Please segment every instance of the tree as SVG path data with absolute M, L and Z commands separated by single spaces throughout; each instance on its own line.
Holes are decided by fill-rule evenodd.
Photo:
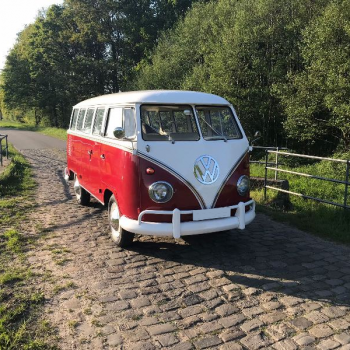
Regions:
M 290 136 L 312 144 L 316 143 L 326 149 L 325 142 L 333 144 L 332 150 L 340 140 L 343 148 L 348 151 L 350 147 L 350 88 L 349 84 L 350 68 L 350 3 L 346 1 L 334 1 L 329 4 L 323 14 L 314 20 L 308 28 L 303 32 L 302 49 L 302 56 L 304 60 L 305 69 L 298 73 L 289 75 L 289 82 L 281 92 L 282 100 L 287 116 L 285 127 Z
M 284 116 L 282 107 L 275 91 L 278 86 L 285 83 L 287 74 L 300 69 L 302 65 L 298 43 L 301 39 L 302 31 L 310 20 L 320 12 L 328 0 L 294 0 L 286 2 L 282 0 L 221 0 L 216 3 L 200 4 L 194 7 L 178 25 L 161 39 L 149 63 L 145 62 L 140 66 L 138 78 L 133 88 L 167 88 L 199 90 L 222 95 L 234 104 L 247 131 L 251 135 L 257 130 L 262 130 L 265 144 L 280 145 L 284 136 L 283 126 Z
M 17 43 L 8 56 L 1 87 L 5 105 L 13 110 L 19 109 L 28 116 L 34 117 L 36 123 L 42 122 L 54 126 L 68 126 L 71 107 L 79 101 L 94 96 L 126 89 L 140 60 L 146 56 L 156 42 L 159 34 L 162 30 L 170 27 L 191 5 L 194 0 L 179 0 L 175 1 L 161 0 L 66 0 L 63 5 L 54 5 L 39 14 L 34 23 L 27 27 L 18 37 Z
M 35 107 L 35 98 L 33 95 L 33 84 L 30 73 L 29 63 L 26 56 L 28 39 L 34 29 L 32 24 L 25 28 L 19 35 L 17 42 L 7 57 L 1 77 L 1 83 L 2 109 L 8 111 L 13 111 L 18 110 L 27 111 Z M 23 113 L 15 113 L 22 121 L 23 118 Z

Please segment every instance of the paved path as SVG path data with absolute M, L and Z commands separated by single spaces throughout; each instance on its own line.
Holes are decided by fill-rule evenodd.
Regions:
M 34 271 L 41 275 L 42 283 L 38 286 L 48 297 L 44 317 L 57 329 L 62 349 L 235 349 L 350 349 L 350 249 L 327 242 L 260 215 L 245 231 L 234 231 L 188 238 L 177 242 L 172 239 L 145 237 L 139 237 L 129 250 L 118 249 L 107 235 L 107 212 L 95 201 L 88 207 L 79 206 L 73 197 L 72 186 L 64 185 L 65 152 L 57 149 L 22 151 L 33 166 L 37 183 L 37 207 L 32 215 L 33 227 L 46 235 L 28 258 Z
M 41 134 L 37 132 L 20 130 L 13 129 L 7 128 L 0 128 L 0 134 L 8 135 L 8 142 L 12 143 L 17 149 L 43 149 L 52 148 L 64 150 L 66 147 L 66 142 L 52 137 Z

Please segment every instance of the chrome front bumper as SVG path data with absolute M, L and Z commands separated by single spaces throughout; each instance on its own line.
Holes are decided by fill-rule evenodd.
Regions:
M 182 236 L 202 234 L 227 230 L 236 228 L 240 229 L 244 229 L 246 225 L 253 221 L 255 217 L 255 203 L 253 199 L 245 203 L 241 202 L 237 205 L 223 208 L 219 208 L 199 210 L 191 210 L 181 211 L 177 208 L 172 211 L 166 211 L 146 210 L 140 213 L 138 220 L 133 220 L 123 216 L 120 219 L 120 226 L 127 231 L 143 235 L 167 236 L 171 236 L 177 239 Z M 142 221 L 142 217 L 147 214 L 166 215 L 172 215 L 172 223 L 164 223 L 146 222 Z M 198 220 L 189 222 L 181 222 L 181 214 L 192 214 Z M 231 211 L 231 209 L 236 209 L 235 216 L 223 217 L 219 217 L 215 218 L 216 215 L 220 216 L 224 212 Z M 250 207 L 249 211 L 245 211 L 246 206 Z M 221 211 L 217 209 L 222 209 Z

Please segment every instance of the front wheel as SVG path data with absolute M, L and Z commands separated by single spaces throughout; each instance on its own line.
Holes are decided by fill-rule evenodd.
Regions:
M 111 237 L 116 244 L 120 247 L 125 247 L 129 245 L 133 242 L 134 234 L 125 230 L 120 226 L 119 222 L 120 218 L 120 214 L 118 206 L 114 195 L 112 195 L 109 201 L 108 206 L 108 215 L 110 230 Z
M 74 191 L 76 196 L 77 202 L 82 205 L 85 206 L 89 205 L 90 201 L 90 193 L 85 190 L 85 189 L 81 187 L 77 177 L 75 177 L 74 187 Z

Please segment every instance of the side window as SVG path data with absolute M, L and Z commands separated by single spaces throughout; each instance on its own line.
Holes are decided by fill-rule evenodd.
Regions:
M 172 115 L 171 111 L 161 111 L 159 112 L 161 123 L 161 127 L 162 131 L 168 134 L 169 133 L 176 132 L 175 127 L 175 123 L 172 117 Z
M 96 112 L 96 114 L 93 129 L 93 135 L 100 135 L 101 130 L 102 126 L 105 109 L 103 108 L 98 108 Z
M 70 129 L 75 130 L 76 126 L 77 117 L 78 115 L 79 109 L 74 109 L 72 114 L 70 126 Z
M 135 110 L 131 108 L 125 108 L 124 111 L 124 123 L 125 137 L 129 138 L 133 138 L 135 135 L 136 124 L 135 121 Z
M 114 129 L 118 127 L 122 127 L 123 125 L 122 123 L 123 109 L 119 107 L 115 107 L 117 108 L 110 108 L 108 112 L 107 126 L 105 136 L 107 137 L 114 138 L 113 131 Z
M 156 132 L 160 133 L 160 127 L 159 116 L 157 112 L 155 111 L 148 111 L 147 113 L 149 124 Z M 147 123 L 147 121 L 144 122 Z
M 195 122 L 194 119 L 189 116 L 185 115 L 183 111 L 174 111 L 173 115 L 176 123 L 176 132 L 181 133 L 191 132 L 195 132 L 198 133 L 197 127 Z
M 83 126 L 84 118 L 86 110 L 87 109 L 81 109 L 78 115 L 77 125 L 76 126 L 76 130 L 77 130 L 81 131 Z
M 83 130 L 86 133 L 90 133 L 91 131 L 92 122 L 94 113 L 94 109 L 92 108 L 91 108 L 87 110 L 87 113 L 85 119 Z

